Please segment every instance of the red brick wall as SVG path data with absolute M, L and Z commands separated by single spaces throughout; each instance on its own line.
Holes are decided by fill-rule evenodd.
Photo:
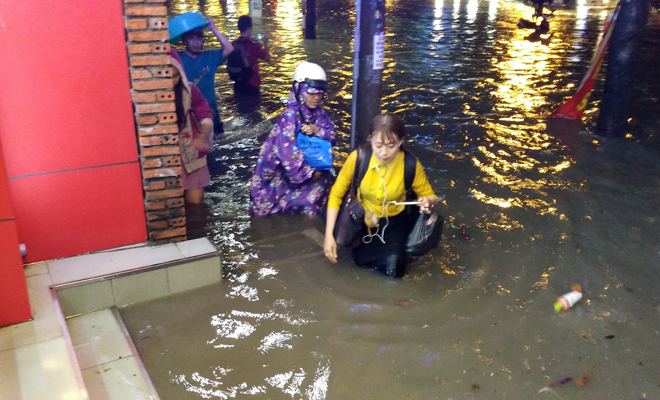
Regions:
M 164 4 L 166 0 L 124 0 L 124 13 L 132 92 L 136 122 L 138 127 L 139 145 L 149 239 L 157 241 L 177 241 L 184 240 L 186 236 L 184 199 L 180 176 L 182 167 L 180 158 L 178 130 L 173 88 L 168 27 L 167 9 Z

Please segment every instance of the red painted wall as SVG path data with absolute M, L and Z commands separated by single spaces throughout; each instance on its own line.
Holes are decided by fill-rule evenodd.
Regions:
M 14 214 L 9 197 L 9 190 L 4 165 L 2 145 L 0 141 L 0 327 L 28 320 L 31 316 L 27 290 L 22 261 L 19 248 L 19 244 Z
M 19 240 L 27 246 L 27 263 L 63 257 L 147 240 L 140 170 L 131 98 L 124 26 L 121 0 L 71 0 L 61 1 L 39 0 L 3 0 L 0 6 L 0 136 L 3 148 L 10 195 L 15 213 Z

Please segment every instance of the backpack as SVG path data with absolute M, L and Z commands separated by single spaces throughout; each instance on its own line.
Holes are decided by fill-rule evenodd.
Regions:
M 243 83 L 247 82 L 252 76 L 253 71 L 249 64 L 247 53 L 243 43 L 237 41 L 233 43 L 234 51 L 228 56 L 227 63 L 227 72 L 231 80 Z

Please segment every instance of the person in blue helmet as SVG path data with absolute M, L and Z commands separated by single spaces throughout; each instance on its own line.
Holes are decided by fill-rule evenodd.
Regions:
M 186 74 L 189 81 L 198 87 L 209 104 L 214 114 L 214 127 L 215 133 L 222 133 L 222 123 L 219 118 L 218 107 L 215 92 L 215 74 L 218 67 L 226 62 L 226 58 L 233 52 L 234 48 L 231 43 L 215 26 L 213 21 L 210 17 L 206 17 L 207 25 L 209 29 L 216 37 L 221 45 L 221 49 L 215 49 L 203 50 L 204 44 L 204 28 L 197 28 L 186 32 L 181 35 L 182 40 L 186 47 L 184 51 L 178 51 Z

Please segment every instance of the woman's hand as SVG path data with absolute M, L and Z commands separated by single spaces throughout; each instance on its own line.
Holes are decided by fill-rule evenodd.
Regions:
M 312 124 L 303 124 L 301 130 L 305 135 L 309 135 L 316 134 L 318 133 L 319 129 L 316 125 Z
M 312 177 L 312 181 L 316 181 L 321 177 L 322 173 L 322 171 L 315 171 Z
M 420 209 L 420 213 L 424 212 L 428 214 L 430 214 L 433 210 L 433 208 L 437 205 L 438 201 L 437 197 L 431 196 L 429 197 L 421 197 L 417 199 L 420 202 L 419 207 Z
M 207 152 L 208 148 L 207 139 L 206 135 L 200 134 L 195 134 L 192 140 L 192 146 L 196 149 L 201 152 Z
M 327 258 L 333 263 L 337 263 L 337 245 L 334 237 L 331 233 L 330 235 L 326 234 L 324 242 L 324 253 Z
M 323 247 L 325 256 L 333 263 L 337 263 L 337 246 L 336 241 L 334 237 L 334 230 L 337 219 L 339 213 L 339 209 L 327 208 L 326 215 L 326 227 Z

